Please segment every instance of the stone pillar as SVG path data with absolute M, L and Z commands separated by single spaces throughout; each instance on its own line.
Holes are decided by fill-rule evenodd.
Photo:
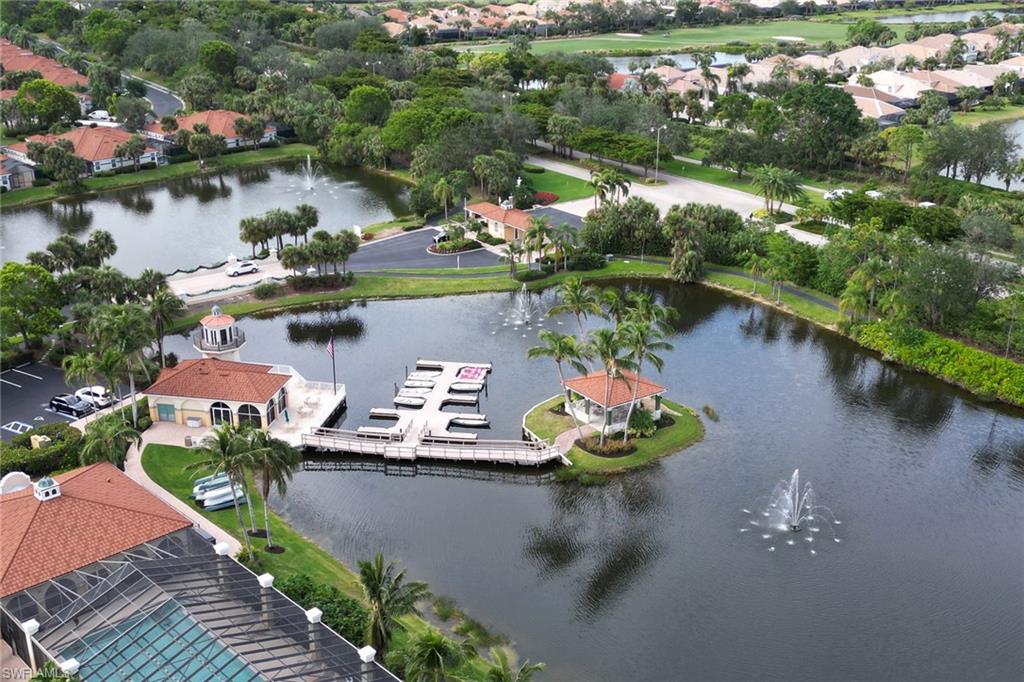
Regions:
M 374 668 L 374 663 L 376 651 L 372 646 L 367 645 L 357 650 L 362 663 L 361 668 L 361 678 L 362 682 L 370 682 Z
M 29 664 L 34 676 L 38 671 L 38 667 L 35 658 L 35 654 L 33 640 L 33 636 L 39 631 L 40 625 L 36 619 L 31 619 L 20 624 L 25 636 L 25 640 L 27 645 L 29 658 Z
M 270 605 L 273 590 L 274 576 L 268 573 L 265 573 L 258 576 L 258 581 L 261 588 L 261 602 L 262 618 L 265 623 L 269 624 L 272 618 L 271 614 Z
M 315 643 L 317 628 L 321 621 L 322 617 L 322 611 L 318 608 L 313 607 L 305 612 L 308 624 L 307 629 L 309 644 L 308 642 L 309 651 L 314 653 L 314 658 L 317 658 L 317 648 Z

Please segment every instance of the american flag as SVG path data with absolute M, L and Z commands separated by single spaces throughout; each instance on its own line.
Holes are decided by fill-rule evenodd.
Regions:
M 335 356 L 335 351 L 333 333 L 329 340 L 326 346 L 326 352 L 333 360 Z

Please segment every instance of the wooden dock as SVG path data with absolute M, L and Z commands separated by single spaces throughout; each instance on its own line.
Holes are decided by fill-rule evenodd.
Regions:
M 352 430 L 318 427 L 302 435 L 302 445 L 321 450 L 376 456 L 395 461 L 413 461 L 421 459 L 455 462 L 487 462 L 516 465 L 540 465 L 554 461 L 570 464 L 569 460 L 551 443 L 526 440 L 480 440 L 475 433 L 449 431 L 453 419 L 482 418 L 481 414 L 444 412 L 445 405 L 478 405 L 478 393 L 451 392 L 451 384 L 471 380 L 486 382 L 486 377 L 492 369 L 491 363 L 477 363 L 419 360 L 416 365 L 416 372 L 437 372 L 432 378 L 434 385 L 424 396 L 424 404 L 420 409 L 392 408 L 371 408 L 370 417 L 395 420 L 389 427 L 365 426 Z M 467 379 L 467 374 L 484 378 Z

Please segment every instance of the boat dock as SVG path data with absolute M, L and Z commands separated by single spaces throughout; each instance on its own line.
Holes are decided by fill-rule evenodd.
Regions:
M 315 427 L 302 434 L 301 444 L 310 448 L 356 454 L 381 456 L 388 460 L 413 461 L 419 459 L 470 462 L 490 462 L 517 465 L 539 465 L 553 461 L 569 462 L 556 447 L 545 442 L 479 439 L 475 433 L 451 431 L 451 425 L 486 428 L 489 423 L 487 416 L 474 411 L 445 412 L 443 408 L 449 405 L 479 406 L 479 392 L 486 390 L 487 377 L 492 370 L 491 363 L 450 362 L 420 359 L 394 397 L 395 408 L 374 407 L 370 411 L 370 418 L 394 421 L 390 426 L 362 426 L 355 430 Z

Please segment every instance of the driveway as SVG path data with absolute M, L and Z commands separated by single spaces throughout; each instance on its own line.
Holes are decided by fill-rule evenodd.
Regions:
M 27 363 L 16 368 L 3 371 L 0 375 L 0 438 L 7 440 L 20 433 L 46 422 L 72 422 L 75 418 L 51 411 L 47 405 L 52 397 L 61 393 L 73 393 L 74 389 L 66 384 L 63 370 L 54 367 L 37 363 Z

